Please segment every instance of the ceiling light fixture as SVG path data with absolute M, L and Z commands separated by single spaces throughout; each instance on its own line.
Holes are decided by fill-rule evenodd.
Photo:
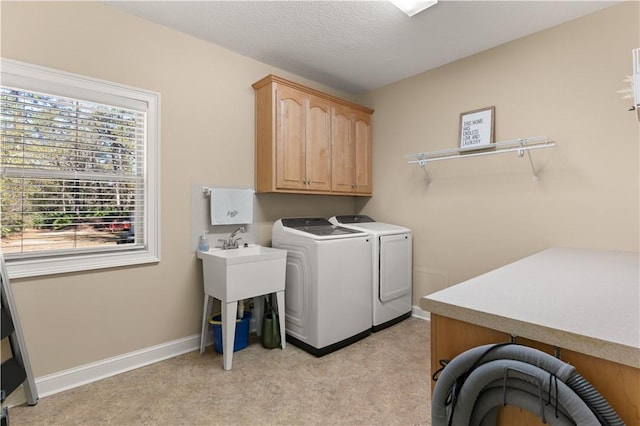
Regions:
M 392 4 L 393 4 L 405 13 L 410 17 L 415 15 L 420 12 L 436 4 L 439 0 L 390 0 Z

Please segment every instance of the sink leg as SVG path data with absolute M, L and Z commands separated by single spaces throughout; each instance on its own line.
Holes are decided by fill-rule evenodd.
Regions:
M 201 335 L 200 350 L 200 354 L 203 354 L 205 351 L 205 345 L 206 337 L 208 329 L 208 320 L 210 316 L 213 298 L 209 295 L 205 293 L 204 300 L 203 311 L 203 315 Z
M 237 307 L 238 301 L 234 301 L 229 303 L 222 303 L 222 329 L 223 351 L 223 364 L 224 370 L 231 370 L 232 366 L 232 358 L 234 350 L 235 333 L 236 325 Z
M 281 349 L 285 349 L 286 345 L 285 336 L 286 338 L 285 327 L 285 298 L 284 291 L 276 291 L 278 313 L 279 321 L 280 334 L 281 338 Z

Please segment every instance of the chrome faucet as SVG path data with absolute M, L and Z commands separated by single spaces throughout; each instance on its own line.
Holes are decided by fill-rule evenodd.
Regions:
M 224 250 L 229 249 L 234 249 L 238 248 L 238 241 L 243 238 L 239 237 L 235 238 L 238 233 L 246 233 L 245 228 L 246 227 L 242 226 L 232 232 L 227 240 L 222 239 L 218 239 L 223 243 L 223 248 Z

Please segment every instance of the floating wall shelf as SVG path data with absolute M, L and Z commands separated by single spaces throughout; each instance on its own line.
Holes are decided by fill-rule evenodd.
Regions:
M 425 171 L 429 183 L 432 183 L 425 165 L 430 162 L 465 158 L 499 154 L 510 152 L 516 152 L 519 157 L 523 157 L 526 151 L 532 173 L 532 179 L 537 180 L 536 172 L 530 152 L 532 150 L 554 147 L 556 143 L 552 141 L 547 137 L 531 137 L 494 143 L 490 148 L 472 151 L 458 148 L 412 154 L 408 155 L 409 159 L 408 164 L 417 164 Z

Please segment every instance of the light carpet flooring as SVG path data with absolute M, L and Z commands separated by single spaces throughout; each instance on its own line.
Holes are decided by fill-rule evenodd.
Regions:
M 39 399 L 37 405 L 10 408 L 10 425 L 236 425 L 430 425 L 430 347 L 429 322 L 413 317 L 333 353 L 317 358 L 291 345 L 284 349 L 265 350 L 254 335 L 248 347 L 234 354 L 232 371 L 222 370 L 222 356 L 209 347 L 203 356 L 196 351 L 77 388 Z

